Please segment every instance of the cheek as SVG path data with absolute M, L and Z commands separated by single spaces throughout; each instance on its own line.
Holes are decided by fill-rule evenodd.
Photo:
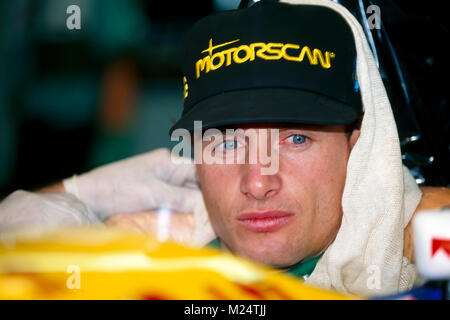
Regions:
M 232 205 L 234 202 L 233 200 L 239 190 L 235 190 L 237 185 L 236 180 L 237 173 L 235 168 L 231 165 L 226 165 L 222 164 L 212 165 L 203 164 L 197 166 L 197 176 L 203 196 L 206 208 L 210 216 L 211 221 L 216 233 L 221 234 L 220 229 L 227 225 L 230 218 L 230 214 L 233 209 Z
M 340 189 L 335 186 L 342 187 L 345 182 L 347 162 L 348 159 L 346 154 L 336 156 L 336 154 L 329 154 L 325 153 L 322 157 L 318 158 L 312 163 L 309 171 L 311 175 L 315 176 L 314 180 L 320 190 L 325 190 L 329 191 L 336 190 L 331 193 L 339 193 Z
M 321 166 L 315 170 L 317 179 L 314 183 L 316 189 L 316 193 L 318 196 L 315 204 L 317 212 L 317 219 L 320 223 L 327 220 L 331 222 L 334 221 L 341 216 L 342 206 L 341 204 L 342 200 L 342 195 L 345 183 L 347 162 L 345 157 L 335 159 L 326 158 L 322 159 L 321 163 L 316 163 L 315 166 Z
M 304 232 L 298 233 L 293 233 L 293 238 L 299 238 L 298 241 L 305 241 L 302 237 L 308 236 L 311 246 L 317 249 L 322 249 L 323 245 L 330 242 L 335 236 L 340 226 L 342 215 L 342 205 L 341 207 L 342 194 L 345 184 L 346 170 L 348 158 L 348 152 L 345 144 L 329 144 L 312 149 L 295 157 L 285 157 L 282 162 L 284 175 L 285 184 L 288 188 L 291 199 L 295 199 L 301 209 L 301 218 L 298 227 Z
M 323 156 L 317 159 L 311 166 L 310 172 L 316 177 L 313 182 L 316 196 L 314 205 L 315 209 L 314 221 L 313 222 L 316 228 L 315 240 L 322 243 L 332 241 L 337 233 L 342 219 L 342 196 L 345 184 L 348 159 L 348 152 L 345 144 L 342 148 L 334 148 L 330 147 L 323 152 Z
M 348 152 L 344 145 L 340 148 L 335 147 L 328 145 L 318 146 L 302 153 L 284 155 L 280 162 L 280 167 L 283 173 L 283 177 L 286 182 L 285 186 L 289 188 L 292 192 L 296 191 L 297 197 L 303 197 L 305 201 L 316 199 L 326 199 L 337 194 L 340 194 L 345 183 L 347 160 L 348 162 Z
M 197 172 L 197 177 L 203 193 L 215 198 L 219 199 L 223 198 L 220 196 L 224 194 L 228 195 L 230 186 L 233 185 L 237 178 L 237 173 L 234 167 L 236 166 L 221 164 L 214 164 L 210 165 L 206 164 L 201 164 L 203 165 L 199 165 Z M 226 189 L 228 192 L 224 193 Z

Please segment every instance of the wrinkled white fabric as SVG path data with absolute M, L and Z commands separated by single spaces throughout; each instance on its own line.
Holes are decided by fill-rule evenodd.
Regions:
M 31 227 L 47 227 L 101 224 L 101 222 L 95 214 L 82 202 L 72 195 L 67 193 L 54 193 L 40 194 L 21 190 L 17 190 L 11 194 L 0 203 L 0 232 L 9 231 Z

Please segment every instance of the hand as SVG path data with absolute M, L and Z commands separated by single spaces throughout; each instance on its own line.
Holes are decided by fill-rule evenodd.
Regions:
M 95 214 L 73 195 L 65 193 L 54 193 L 40 194 L 19 190 L 11 194 L 0 203 L 0 232 L 5 231 L 11 231 L 22 228 L 39 227 L 67 226 L 97 224 L 101 223 Z
M 190 159 L 185 159 L 190 163 L 182 164 L 175 164 L 172 159 L 183 159 L 173 154 L 167 149 L 158 149 L 153 151 L 100 167 L 84 174 L 64 180 L 64 186 L 66 191 L 75 195 L 103 220 L 116 214 L 149 211 L 164 207 L 181 212 L 192 212 L 196 204 L 202 201 L 202 196 L 197 184 L 194 165 Z

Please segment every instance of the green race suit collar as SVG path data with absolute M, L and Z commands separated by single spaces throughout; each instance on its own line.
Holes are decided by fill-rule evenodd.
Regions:
M 317 263 L 323 255 L 323 253 L 318 256 L 307 260 L 302 261 L 292 266 L 292 267 L 285 271 L 282 271 L 289 274 L 303 279 L 304 281 L 312 273 Z M 220 250 L 221 246 L 219 238 L 216 238 L 206 245 L 208 246 L 218 248 L 219 248 Z

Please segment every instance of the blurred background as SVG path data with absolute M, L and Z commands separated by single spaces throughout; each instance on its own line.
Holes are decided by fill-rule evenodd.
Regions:
M 181 115 L 183 100 L 183 87 L 180 66 L 180 50 L 185 33 L 195 21 L 215 11 L 237 8 L 239 0 L 218 1 L 204 0 L 178 2 L 145 0 L 7 0 L 0 3 L 0 196 L 4 196 L 16 189 L 34 189 L 104 164 L 156 148 L 172 146 L 167 132 L 173 122 Z M 70 4 L 79 6 L 81 13 L 81 30 L 69 30 L 65 24 L 70 15 L 65 12 Z
M 160 147 L 171 148 L 176 142 L 170 142 L 168 131 L 173 122 L 181 115 L 183 99 L 183 86 L 180 65 L 180 50 L 185 33 L 196 20 L 213 12 L 237 8 L 240 0 L 157 1 L 151 0 L 0 0 L 0 199 L 16 189 L 33 190 L 101 165 Z M 400 134 L 404 162 L 411 169 L 418 183 L 428 185 L 450 185 L 449 158 L 448 60 L 445 49 L 448 43 L 448 24 L 442 2 L 429 0 L 426 7 L 414 6 L 406 1 L 337 1 L 348 7 L 358 19 L 366 19 L 361 9 L 373 4 L 381 6 L 382 30 L 366 30 L 379 63 L 380 69 L 391 99 Z M 81 10 L 81 29 L 68 30 L 66 21 L 70 15 L 66 11 L 69 5 L 77 5 Z M 243 1 L 242 6 L 250 5 L 251 1 Z

